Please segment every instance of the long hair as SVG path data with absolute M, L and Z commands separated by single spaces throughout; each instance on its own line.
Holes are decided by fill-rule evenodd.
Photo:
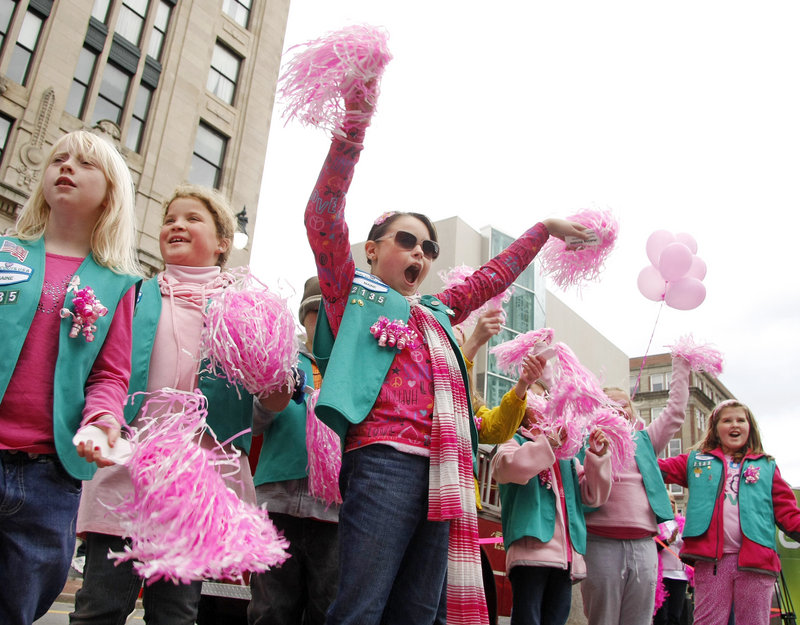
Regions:
M 92 161 L 103 173 L 107 183 L 106 204 L 92 230 L 90 245 L 95 261 L 117 273 L 143 275 L 137 259 L 134 242 L 136 233 L 134 207 L 134 189 L 130 171 L 118 150 L 106 139 L 87 131 L 79 130 L 64 135 L 55 143 L 45 163 L 45 169 L 52 163 L 56 154 L 66 152 L 77 158 Z M 22 208 L 15 225 L 15 235 L 22 240 L 35 240 L 43 235 L 47 227 L 51 210 L 44 197 L 42 175 L 29 199 Z
M 749 407 L 735 399 L 730 399 L 721 402 L 715 406 L 708 419 L 704 438 L 696 444 L 695 448 L 705 452 L 709 452 L 722 446 L 717 431 L 717 426 L 725 408 L 743 408 L 749 427 L 749 434 L 745 446 L 733 457 L 740 459 L 748 452 L 758 454 L 765 454 L 762 444 L 760 433 L 757 424 Z
M 218 256 L 217 266 L 223 267 L 230 256 L 235 228 L 235 217 L 232 207 L 222 194 L 213 189 L 198 185 L 185 184 L 178 186 L 163 204 L 163 216 L 165 217 L 171 203 L 177 199 L 184 198 L 193 198 L 205 206 L 214 219 L 217 236 L 221 239 L 228 241 L 228 248 Z

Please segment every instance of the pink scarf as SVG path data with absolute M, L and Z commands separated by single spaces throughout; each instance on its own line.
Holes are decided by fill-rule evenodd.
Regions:
M 423 332 L 430 349 L 434 390 L 434 403 L 430 455 L 429 500 L 428 519 L 434 521 L 450 520 L 448 552 L 447 602 L 447 625 L 488 625 L 488 615 L 482 581 L 478 534 L 470 429 L 470 417 L 465 386 L 457 359 L 444 330 L 425 306 L 412 304 L 411 313 L 418 326 Z

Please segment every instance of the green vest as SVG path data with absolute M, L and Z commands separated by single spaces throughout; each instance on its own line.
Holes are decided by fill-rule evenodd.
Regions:
M 646 431 L 640 430 L 635 433 L 634 438 L 636 444 L 635 455 L 635 460 L 642 477 L 649 504 L 656 518 L 657 524 L 674 519 L 674 515 L 665 484 L 658 465 L 656 454 L 649 436 Z
M 634 458 L 642 478 L 648 501 L 658 523 L 674 519 L 671 505 L 664 481 L 659 468 L 656 454 L 647 432 L 643 430 L 638 430 L 634 433 L 635 451 Z M 584 506 L 584 514 L 595 512 L 599 508 Z M 586 451 L 582 449 L 578 456 L 580 461 L 584 461 Z
M 150 362 L 157 328 L 160 318 L 162 306 L 162 299 L 157 277 L 143 283 L 133 320 L 133 333 L 132 374 L 128 393 L 133 396 L 125 411 L 126 420 L 130 423 L 139 411 L 145 399 L 143 392 L 147 390 Z M 203 362 L 197 386 L 208 400 L 208 413 L 206 422 L 220 442 L 225 442 L 232 437 L 252 427 L 252 396 L 243 389 L 230 385 L 223 379 L 208 372 L 208 361 Z M 248 430 L 246 434 L 236 437 L 233 441 L 236 446 L 249 451 L 252 435 Z
M 344 440 L 350 424 L 357 424 L 365 419 L 375 402 L 398 349 L 388 347 L 380 347 L 377 340 L 370 332 L 370 328 L 382 315 L 392 320 L 409 321 L 410 307 L 407 299 L 375 277 L 357 269 L 341 323 L 335 341 L 323 306 L 319 311 L 313 345 L 313 351 L 316 363 L 323 375 L 323 382 L 314 413 Z M 424 295 L 420 303 L 428 308 L 445 331 L 458 360 L 469 402 L 467 370 L 450 324 L 451 309 L 433 296 Z M 478 437 L 474 419 L 470 418 L 473 458 L 477 457 Z
M 308 456 L 306 442 L 306 400 L 300 405 L 291 400 L 286 409 L 275 415 L 273 420 L 265 434 L 254 478 L 255 485 L 303 478 L 307 477 Z M 313 372 L 311 360 L 301 352 L 298 365 L 306 374 L 309 385 L 313 384 Z
M 498 484 L 501 501 L 501 517 L 504 543 L 506 550 L 516 541 L 526 536 L 532 537 L 546 543 L 553 538 L 555 526 L 557 498 L 554 484 L 550 489 L 540 483 L 537 475 L 523 485 L 510 483 Z M 564 493 L 570 539 L 573 547 L 579 554 L 585 554 L 586 546 L 586 525 L 582 507 L 580 486 L 574 460 L 558 460 Z M 521 446 L 527 439 L 516 433 L 514 438 Z
M 87 342 L 82 335 L 69 339 L 72 319 L 61 319 L 57 357 L 54 376 L 53 429 L 55 445 L 61 463 L 74 478 L 84 480 L 91 479 L 97 467 L 95 463 L 88 463 L 78 455 L 72 440 L 80 424 L 85 403 L 85 385 L 97 356 L 103 345 L 119 302 L 131 287 L 139 281 L 138 277 L 116 273 L 97 264 L 90 253 L 74 274 L 80 278 L 80 288 L 91 287 L 99 301 L 108 309 L 108 314 L 95 321 L 96 329 L 93 342 Z M 43 237 L 31 242 L 8 237 L 0 237 L 0 246 L 6 240 L 28 251 L 24 261 L 0 253 L 0 341 L 7 355 L 6 366 L 0 370 L 0 402 L 4 395 L 34 317 L 42 293 L 46 257 Z M 73 293 L 67 293 L 63 306 L 71 310 Z
M 776 550 L 772 486 L 776 463 L 763 456 L 756 458 L 745 458 L 742 463 L 739 484 L 738 503 L 740 524 L 742 532 L 748 539 L 772 550 Z M 723 490 L 724 460 L 712 454 L 693 451 L 687 457 L 687 480 L 689 492 L 686 515 L 686 523 L 683 533 L 683 537 L 694 537 L 703 535 L 709 528 L 718 499 Z M 747 483 L 744 477 L 747 467 L 757 468 L 759 477 L 755 483 Z

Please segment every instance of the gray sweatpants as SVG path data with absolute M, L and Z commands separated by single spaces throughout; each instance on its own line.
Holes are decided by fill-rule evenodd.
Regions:
M 585 558 L 588 577 L 581 583 L 585 614 L 589 625 L 651 625 L 653 617 L 658 560 L 656 545 L 652 538 L 622 540 L 599 537 L 589 534 L 587 538 L 587 548 Z

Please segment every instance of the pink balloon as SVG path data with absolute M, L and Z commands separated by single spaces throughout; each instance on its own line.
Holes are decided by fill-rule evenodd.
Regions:
M 655 301 L 663 301 L 667 285 L 665 281 L 656 267 L 649 265 L 644 268 L 640 273 L 637 280 L 637 285 L 641 293 L 648 299 Z
M 707 269 L 706 263 L 702 259 L 697 256 L 692 256 L 692 263 L 686 275 L 689 277 L 693 277 L 698 279 L 702 281 L 706 275 Z
M 664 279 L 668 281 L 673 281 L 683 277 L 688 272 L 692 262 L 692 254 L 688 247 L 684 244 L 676 241 L 667 245 L 662 251 L 657 265 L 660 272 Z
M 693 236 L 687 233 L 681 232 L 675 235 L 676 240 L 684 244 L 688 247 L 692 254 L 697 254 L 697 243 Z
M 646 245 L 646 249 L 647 255 L 651 263 L 657 267 L 659 262 L 659 258 L 662 252 L 667 245 L 676 241 L 675 235 L 665 230 L 658 230 L 649 235 Z
M 670 307 L 681 310 L 690 310 L 699 306 L 704 300 L 706 295 L 706 291 L 705 287 L 699 279 L 692 277 L 685 277 L 673 282 L 668 283 L 665 296 L 665 303 Z

